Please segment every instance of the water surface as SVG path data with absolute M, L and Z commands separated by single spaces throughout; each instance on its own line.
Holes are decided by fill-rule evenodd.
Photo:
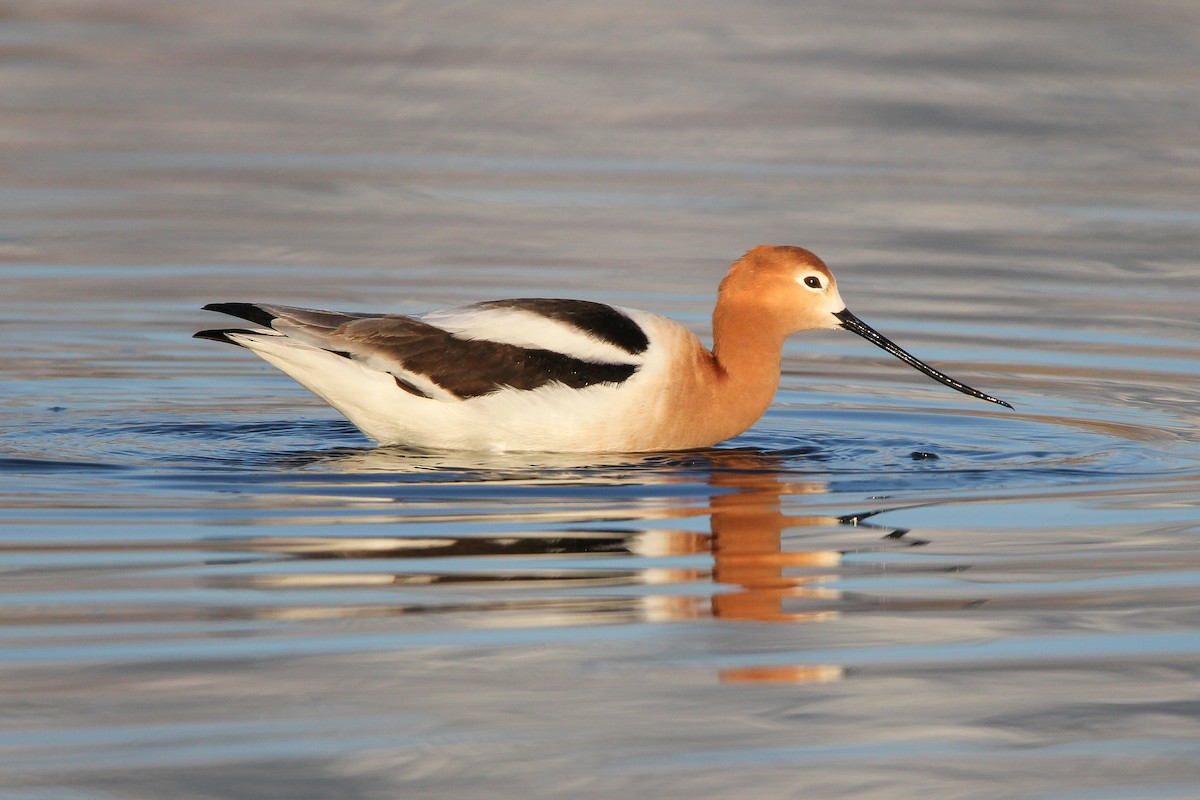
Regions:
M 104 7 L 10 3 L 1 27 L 0 293 L 4 414 L 0 422 L 0 791 L 6 797 L 731 797 L 1186 798 L 1200 793 L 1200 381 L 1197 265 L 1195 8 L 1178 2 L 983 9 L 971 4 L 790 4 L 618 3 L 593 8 L 204 3 L 159 8 L 117 1 Z M 853 311 L 940 369 L 1013 403 L 1013 412 L 953 394 L 846 333 L 801 334 L 788 343 L 777 404 L 754 429 L 710 451 L 598 457 L 442 454 L 374 447 L 335 413 L 247 352 L 188 338 L 213 322 L 203 302 L 249 300 L 405 312 L 501 296 L 578 296 L 664 311 L 706 335 L 714 288 L 728 262 L 758 242 L 805 244 L 827 258 Z

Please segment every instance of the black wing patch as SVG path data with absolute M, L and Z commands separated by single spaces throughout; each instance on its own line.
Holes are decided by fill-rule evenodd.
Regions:
M 474 308 L 513 308 L 537 314 L 571 326 L 588 335 L 617 347 L 632 355 L 639 355 L 645 352 L 650 344 L 645 332 L 634 320 L 614 307 L 601 303 L 581 300 L 532 298 L 524 299 L 490 301 L 474 304 Z
M 400 363 L 405 371 L 425 376 L 447 391 L 463 399 L 490 394 L 504 387 L 531 390 L 555 382 L 574 388 L 584 388 L 598 383 L 622 383 L 637 371 L 639 365 L 631 363 L 597 363 L 546 350 L 484 340 L 463 339 L 439 328 L 409 317 L 388 316 L 349 322 L 338 329 L 337 338 L 350 346 L 355 355 L 377 356 Z

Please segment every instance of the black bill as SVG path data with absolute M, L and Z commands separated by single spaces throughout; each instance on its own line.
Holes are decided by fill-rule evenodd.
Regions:
M 931 367 L 910 354 L 851 313 L 847 308 L 833 315 L 839 319 L 842 327 L 859 335 L 921 372 L 939 382 L 962 393 L 1012 409 L 1009 403 L 981 392 L 958 381 Z

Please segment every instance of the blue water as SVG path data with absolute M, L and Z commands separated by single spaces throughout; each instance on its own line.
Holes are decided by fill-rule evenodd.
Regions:
M 0 374 L 0 798 L 515 797 L 1176 798 L 1200 796 L 1200 428 L 1200 327 L 1193 141 L 1195 8 L 1181 5 L 1001 9 L 954 3 L 874 6 L 693 3 L 381 8 L 371 4 L 148 8 L 117 1 L 103 14 L 18 4 L 6 14 L 0 92 L 8 157 L 0 171 Z M 751 431 L 708 451 L 607 456 L 442 454 L 375 447 L 330 409 L 247 352 L 189 338 L 212 321 L 201 304 L 234 299 L 405 313 L 501 296 L 579 296 L 665 312 L 707 336 L 713 291 L 727 263 L 760 241 L 810 246 L 830 262 L 853 311 L 932 364 L 1015 405 L 1011 411 L 956 395 L 843 332 L 803 334 L 788 342 L 777 403 Z

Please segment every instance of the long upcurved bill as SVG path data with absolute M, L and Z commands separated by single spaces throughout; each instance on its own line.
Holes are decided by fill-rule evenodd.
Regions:
M 933 368 L 916 358 L 858 318 L 847 309 L 833 314 L 840 322 L 842 327 L 861 336 L 924 374 L 945 385 L 962 393 L 1012 409 L 1009 403 L 981 392 L 958 381 Z

